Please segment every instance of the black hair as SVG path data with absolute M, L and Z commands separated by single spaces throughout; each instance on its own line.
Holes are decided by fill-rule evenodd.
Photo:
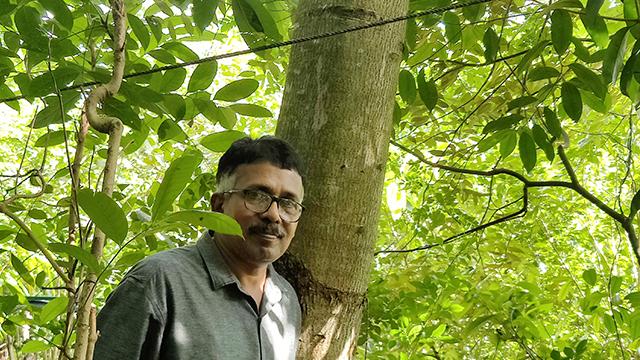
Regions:
M 286 141 L 276 137 L 267 135 L 256 139 L 252 139 L 248 137 L 235 141 L 219 160 L 216 176 L 216 181 L 219 183 L 224 176 L 232 174 L 238 166 L 245 164 L 252 164 L 256 163 L 267 162 L 282 169 L 292 170 L 297 172 L 304 181 L 303 168 L 303 163 L 300 157 L 294 148 Z

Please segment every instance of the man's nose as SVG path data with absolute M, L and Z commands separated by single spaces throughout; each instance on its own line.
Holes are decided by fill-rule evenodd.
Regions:
M 270 220 L 275 223 L 279 223 L 281 220 L 279 213 L 279 206 L 277 202 L 278 201 L 272 201 L 270 205 L 265 212 L 262 213 L 261 216 Z

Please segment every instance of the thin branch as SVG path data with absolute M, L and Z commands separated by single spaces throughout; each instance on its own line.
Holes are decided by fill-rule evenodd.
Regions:
M 49 262 L 56 272 L 66 284 L 69 280 L 63 268 L 58 264 L 53 255 L 35 235 L 31 230 L 27 224 L 22 221 L 15 213 L 8 209 L 6 201 L 5 202 L 0 203 L 0 211 L 6 215 L 19 225 L 22 230 L 23 230 Z
M 623 215 L 605 204 L 582 186 L 578 180 L 574 170 L 567 157 L 562 145 L 558 145 L 558 154 L 571 180 L 571 184 L 570 188 L 595 205 L 615 220 L 624 225 L 628 219 Z
M 442 245 L 447 244 L 459 238 L 495 225 L 520 217 L 524 216 L 527 210 L 528 202 L 528 194 L 526 185 L 523 189 L 523 196 L 520 198 L 523 200 L 523 204 L 522 208 L 515 212 L 478 226 L 447 238 L 439 243 L 429 244 L 411 249 L 393 250 L 387 250 L 375 252 L 374 256 L 383 253 L 405 253 L 425 250 Z
M 481 63 L 475 63 L 465 62 L 457 60 L 432 60 L 432 62 L 443 63 L 448 63 L 461 66 L 462 67 L 482 67 L 492 65 L 500 62 L 504 62 L 511 59 L 521 56 L 527 53 L 531 49 L 527 49 L 516 53 L 499 58 L 497 58 L 494 60 Z

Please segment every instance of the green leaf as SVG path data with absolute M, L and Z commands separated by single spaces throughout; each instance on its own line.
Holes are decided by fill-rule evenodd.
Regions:
M 536 124 L 532 127 L 532 132 L 534 140 L 538 147 L 544 151 L 546 156 L 549 161 L 553 161 L 555 156 L 555 152 L 553 146 L 549 140 L 545 131 L 541 126 Z
M 614 295 L 618 293 L 621 287 L 623 282 L 623 278 L 619 276 L 611 276 L 609 285 L 609 289 L 611 294 Z
M 34 48 L 39 48 L 43 49 L 47 47 L 48 41 L 41 28 L 41 15 L 39 11 L 32 7 L 27 5 L 20 8 L 16 11 L 14 18 L 15 25 L 21 37 L 21 39 Z
M 39 209 L 34 208 L 34 209 L 29 210 L 28 215 L 30 218 L 35 219 L 41 220 L 49 218 L 49 215 L 45 212 Z
M 185 152 L 182 156 L 173 161 L 165 173 L 162 181 L 155 196 L 155 200 L 152 207 L 152 220 L 157 220 L 171 208 L 174 201 L 189 182 L 193 173 L 197 169 L 203 158 L 202 154 L 196 150 L 190 150 Z
M 220 107 L 219 106 L 218 111 L 221 116 L 219 118 L 219 122 L 225 129 L 230 130 L 234 127 L 237 121 L 237 117 L 236 113 L 232 110 L 226 107 Z
M 487 134 L 494 131 L 510 128 L 516 124 L 517 124 L 524 118 L 518 114 L 511 114 L 502 117 L 496 120 L 490 122 L 486 124 L 482 131 L 483 134 Z
M 549 11 L 557 9 L 569 8 L 573 8 L 582 9 L 583 7 L 582 3 L 578 0 L 560 0 L 555 2 L 554 2 L 547 7 Z
M 629 33 L 628 28 L 625 27 L 616 32 L 612 37 L 608 47 L 607 48 L 602 68 L 602 76 L 606 84 L 615 83 L 624 63 L 624 57 L 627 47 L 626 47 L 628 35 Z M 631 0 L 626 2 L 632 2 Z
M 230 104 L 228 108 L 239 114 L 246 116 L 255 117 L 272 117 L 273 115 L 271 111 L 261 106 L 253 104 Z
M 449 11 L 444 13 L 443 18 L 442 17 L 444 23 L 445 29 L 445 35 L 447 39 L 451 44 L 456 43 L 460 41 L 462 32 L 461 29 L 460 18 L 454 13 Z
M 0 0 L 0 16 L 3 16 L 11 13 L 15 9 L 16 5 L 9 2 L 11 1 L 8 0 Z
M 186 210 L 173 213 L 166 217 L 165 221 L 170 222 L 185 222 L 194 226 L 203 227 L 216 232 L 233 235 L 242 236 L 243 234 L 240 225 L 231 217 L 222 213 L 199 210 Z
M 82 189 L 77 193 L 78 204 L 101 231 L 107 236 L 119 244 L 125 239 L 128 231 L 128 223 L 125 214 L 118 204 L 111 198 L 102 192 L 94 192 L 89 189 Z
M 198 55 L 192 50 L 181 42 L 168 42 L 160 46 L 165 49 L 171 54 L 185 62 L 191 62 L 195 61 L 199 59 Z
M 485 13 L 486 9 L 486 5 L 484 4 L 478 4 L 476 5 L 466 6 L 462 8 L 462 11 L 465 18 L 471 22 L 475 22 L 481 19 Z
M 43 96 L 55 93 L 56 85 L 60 88 L 72 83 L 78 76 L 81 72 L 78 68 L 70 66 L 57 67 L 53 72 L 46 72 L 32 80 L 29 85 L 29 94 L 32 96 Z M 55 77 L 55 83 L 53 82 Z
M 143 122 L 128 102 L 123 102 L 112 97 L 109 97 L 104 101 L 102 110 L 105 114 L 119 118 L 124 124 L 136 130 L 140 130 Z
M 553 78 L 560 76 L 560 72 L 556 69 L 552 67 L 542 66 L 533 69 L 528 72 L 527 79 L 530 81 L 536 81 Z
M 623 10 L 624 18 L 627 19 L 626 24 L 630 27 L 630 31 L 636 39 L 640 38 L 640 28 L 637 22 L 639 15 L 638 7 L 640 4 L 639 4 L 633 0 L 625 1 L 623 3 Z
M 39 316 L 39 324 L 45 325 L 52 321 L 61 314 L 65 312 L 67 307 L 68 301 L 68 297 L 58 297 L 48 302 L 41 310 Z
M 528 132 L 525 131 L 520 134 L 520 139 L 518 144 L 519 148 L 520 158 L 523 165 L 526 171 L 529 172 L 534 168 L 537 160 L 536 148 L 534 140 Z
M 630 217 L 633 217 L 640 209 L 640 189 L 634 196 L 632 199 L 630 207 Z
M 517 108 L 525 107 L 538 101 L 539 100 L 535 97 L 531 96 L 522 96 L 522 97 L 514 99 L 508 103 L 508 109 L 507 111 Z
M 634 308 L 640 308 L 640 292 L 632 292 L 628 294 L 624 297 L 624 298 L 629 301 Z
M 499 38 L 493 28 L 489 27 L 485 32 L 483 37 L 484 53 L 485 61 L 488 63 L 495 61 L 499 48 Z
M 94 274 L 98 274 L 102 270 L 96 258 L 88 251 L 78 246 L 61 243 L 49 243 L 48 248 L 52 251 L 58 253 L 63 253 L 68 255 L 76 259 L 89 268 Z
M 224 86 L 215 93 L 214 98 L 216 100 L 220 100 L 232 102 L 248 97 L 256 91 L 259 85 L 258 81 L 254 79 L 242 79 L 230 83 Z
M 438 91 L 435 82 L 432 80 L 426 81 L 424 71 L 421 69 L 417 77 L 418 90 L 420 98 L 426 107 L 432 112 L 435 107 L 438 100 Z
M 12 266 L 23 280 L 27 283 L 31 285 L 34 285 L 34 280 L 31 276 L 29 271 L 24 265 L 21 260 L 16 257 L 15 255 L 11 254 L 10 255 L 10 261 Z
M 481 152 L 485 152 L 492 148 L 497 144 L 498 144 L 503 137 L 503 136 L 502 132 L 498 132 L 482 139 L 478 144 L 478 151 Z
M 514 131 L 508 131 L 505 136 L 501 139 L 500 144 L 500 154 L 503 159 L 508 157 L 514 150 L 517 144 L 517 133 Z
M 163 104 L 167 111 L 173 118 L 174 120 L 179 121 L 183 119 L 186 113 L 186 103 L 184 99 L 181 95 L 170 93 L 172 94 L 167 94 L 163 96 Z
M 569 65 L 569 66 L 574 73 L 581 82 L 587 86 L 587 90 L 591 91 L 595 94 L 602 99 L 606 96 L 607 90 L 606 86 L 603 81 L 601 76 L 600 76 L 585 66 L 579 63 L 573 63 Z
M 140 42 L 143 49 L 148 49 L 150 42 L 150 35 L 149 31 L 146 27 L 142 20 L 129 12 L 127 15 L 128 22 L 135 36 Z
M 416 46 L 417 26 L 415 19 L 408 19 L 406 23 L 405 35 L 404 42 L 405 40 L 405 45 L 410 51 L 414 51 Z
M 70 31 L 73 27 L 74 19 L 73 21 L 73 16 L 66 3 L 62 0 L 38 0 L 44 7 L 48 11 L 54 15 L 53 19 L 65 29 L 65 30 Z
M 609 96 L 605 96 L 605 100 L 601 99 L 589 91 L 585 91 L 580 93 L 584 104 L 588 105 L 592 109 L 603 114 L 607 114 L 609 110 L 610 106 Z
M 634 77 L 634 73 L 640 69 L 637 69 L 638 65 L 640 65 L 640 61 L 637 61 L 640 54 L 640 41 L 636 41 L 633 49 L 631 54 L 627 60 L 622 70 L 620 77 L 620 90 L 623 95 L 630 97 L 631 93 L 629 91 L 631 85 Z
M 165 119 L 161 124 L 157 130 L 160 142 L 163 142 L 171 139 L 178 142 L 183 142 L 187 139 L 187 135 L 182 129 L 179 124 L 178 124 L 171 119 Z
M 171 53 L 164 49 L 154 49 L 147 53 L 147 54 L 151 56 L 157 60 L 165 64 L 173 64 L 177 63 L 175 58 Z
M 193 92 L 207 89 L 212 83 L 214 79 L 217 72 L 217 61 L 209 61 L 211 62 L 200 63 L 195 69 L 189 81 L 188 86 L 188 91 Z
M 167 93 L 178 89 L 181 87 L 185 80 L 187 73 L 186 69 L 182 68 L 176 68 L 178 69 L 173 69 L 165 71 L 162 80 L 160 88 L 158 90 L 162 93 Z
M 193 0 L 192 5 L 193 3 L 192 13 L 194 22 L 197 27 L 202 31 L 212 22 L 215 16 L 215 12 L 218 5 L 218 0 Z
M 435 329 L 434 329 L 430 336 L 432 338 L 437 338 L 443 335 L 446 330 L 446 324 L 441 324 Z
M 53 146 L 64 143 L 65 137 L 65 131 L 61 130 L 49 132 L 37 139 L 34 145 L 36 147 L 44 147 Z M 72 132 L 68 131 L 67 130 L 66 135 L 66 139 L 71 139 Z
M 545 106 L 544 113 L 545 123 L 550 134 L 557 139 L 562 139 L 562 128 L 560 122 L 557 117 L 554 111 Z
M 563 56 L 571 43 L 573 26 L 570 14 L 564 10 L 559 9 L 554 11 L 551 16 L 551 37 L 554 48 L 559 55 Z
M 232 5 L 235 21 L 241 33 L 246 33 L 251 34 L 262 33 L 273 40 L 279 41 L 283 39 L 279 31 L 276 23 L 269 11 L 266 9 L 261 0 L 233 0 Z M 252 37 L 243 36 L 248 45 L 252 46 L 256 39 Z
M 597 276 L 595 269 L 592 268 L 584 271 L 583 270 L 582 277 L 588 285 L 593 286 L 596 284 Z
M 231 145 L 234 141 L 248 137 L 245 133 L 237 131 L 232 130 L 224 131 L 212 134 L 206 136 L 200 140 L 200 144 L 212 151 L 217 152 L 225 152 Z
M 594 41 L 600 48 L 606 48 L 608 41 L 608 31 L 606 23 L 602 17 L 596 14 L 592 16 L 585 15 L 581 15 L 581 19 L 586 29 L 590 36 Z
M 407 70 L 402 70 L 399 75 L 399 93 L 401 97 L 407 104 L 411 104 L 415 101 L 416 95 L 416 83 L 414 78 L 412 74 Z
M 21 349 L 21 353 L 32 353 L 44 351 L 49 349 L 54 346 L 52 345 L 39 340 L 29 340 L 23 345 Z
M 23 248 L 29 251 L 35 252 L 39 250 L 36 244 L 33 240 L 33 239 L 23 232 L 20 232 L 16 234 L 15 240 L 18 245 Z
M 550 44 L 550 41 L 546 40 L 540 42 L 533 47 L 528 51 L 524 55 L 519 63 L 516 68 L 516 73 L 521 74 L 523 71 L 528 70 L 531 64 L 534 59 L 541 55 L 542 51 Z
M 580 60 L 586 63 L 590 63 L 591 61 L 591 55 L 588 49 L 582 44 L 582 40 L 574 37 L 573 39 L 572 37 L 572 42 L 574 45 L 574 55 Z
M 576 122 L 580 119 L 582 112 L 582 103 L 581 96 L 577 88 L 572 84 L 568 82 L 564 82 L 561 87 L 561 93 L 562 103 L 565 111 L 570 118 Z

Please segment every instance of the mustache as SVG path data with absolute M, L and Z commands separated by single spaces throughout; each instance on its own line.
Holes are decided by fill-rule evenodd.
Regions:
M 272 235 L 276 236 L 280 238 L 284 237 L 284 232 L 278 224 L 274 223 L 267 223 L 263 224 L 251 225 L 248 229 L 249 234 L 265 234 Z

